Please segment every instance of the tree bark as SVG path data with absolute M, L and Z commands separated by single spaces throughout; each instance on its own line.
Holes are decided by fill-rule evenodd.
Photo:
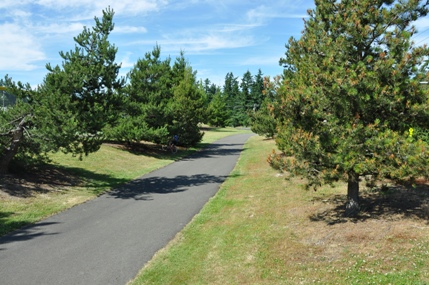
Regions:
M 351 170 L 348 174 L 348 182 L 347 197 L 347 201 L 346 206 L 345 215 L 349 217 L 356 216 L 359 212 L 360 208 L 359 201 L 359 174 Z
M 25 116 L 18 125 L 17 128 L 9 132 L 11 133 L 12 139 L 9 147 L 5 150 L 4 154 L 0 158 L 0 174 L 4 174 L 8 172 L 10 163 L 18 151 L 20 143 L 22 142 L 22 139 L 24 130 Z

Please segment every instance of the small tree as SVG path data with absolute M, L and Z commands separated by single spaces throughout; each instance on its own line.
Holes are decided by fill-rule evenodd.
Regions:
M 276 121 L 271 112 L 272 107 L 276 102 L 276 98 L 277 90 L 279 87 L 279 83 L 280 77 L 276 76 L 272 82 L 269 77 L 265 77 L 263 81 L 263 93 L 264 99 L 259 107 L 255 106 L 256 107 L 253 111 L 249 112 L 251 123 L 251 130 L 255 133 L 268 138 L 274 138 L 277 132 L 277 126 Z
M 318 187 L 322 184 L 340 180 L 348 181 L 346 213 L 351 216 L 359 211 L 359 178 L 363 175 L 371 175 L 374 180 L 388 178 L 398 182 L 414 181 L 415 176 L 428 176 L 428 146 L 420 140 L 415 140 L 409 130 L 414 127 L 429 128 L 428 95 L 420 83 L 426 71 L 425 60 L 429 54 L 428 47 L 415 47 L 410 39 L 417 31 L 410 24 L 428 13 L 428 2 L 420 4 L 418 0 L 401 1 L 383 0 L 347 0 L 339 1 L 315 0 L 316 8 L 311 11 L 300 40 L 290 38 L 285 56 L 280 62 L 285 67 L 283 84 L 279 91 L 279 99 L 273 111 L 278 124 L 277 146 L 290 158 L 282 160 L 273 157 L 271 162 L 296 174 L 301 174 L 308 178 L 308 186 Z
M 172 98 L 172 76 L 170 64 L 170 58 L 161 61 L 161 47 L 156 45 L 151 52 L 146 52 L 144 58 L 138 60 L 128 75 L 130 81 L 125 90 L 126 97 L 120 119 L 118 124 L 109 131 L 109 136 L 114 139 L 130 142 L 138 142 L 142 140 L 160 143 L 169 135 L 168 130 L 168 125 L 171 120 L 167 106 Z
M 227 103 L 224 96 L 223 97 L 220 91 L 217 91 L 213 96 L 211 101 L 208 106 L 207 111 L 208 123 L 210 126 L 221 127 L 225 127 L 229 118 L 229 113 L 227 107 Z
M 203 134 L 200 130 L 198 124 L 202 121 L 204 116 L 205 96 L 203 90 L 199 88 L 196 82 L 196 77 L 191 67 L 186 64 L 182 74 L 183 78 L 179 81 L 177 85 L 173 87 L 173 97 L 170 105 L 171 111 L 172 109 L 171 115 L 173 119 L 172 124 L 169 128 L 170 135 L 179 134 L 179 144 L 187 146 L 192 146 L 201 141 Z M 175 62 L 180 64 L 180 58 Z
M 266 96 L 264 96 L 264 90 L 266 89 L 265 82 L 267 78 L 264 78 L 261 70 L 259 68 L 257 76 L 255 74 L 251 90 L 251 99 L 248 105 L 252 110 L 255 109 L 259 109 Z
M 24 159 L 44 158 L 45 152 L 62 150 L 81 156 L 97 150 L 105 137 L 103 130 L 107 124 L 115 124 L 119 113 L 117 109 L 122 101 L 120 92 L 124 83 L 124 79 L 118 79 L 119 65 L 114 62 L 117 48 L 109 43 L 108 36 L 114 27 L 113 20 L 114 11 L 107 9 L 103 14 L 102 21 L 95 17 L 95 25 L 92 29 L 84 28 L 83 32 L 73 39 L 77 44 L 74 50 L 66 53 L 60 52 L 63 62 L 62 67 L 46 65 L 49 72 L 41 86 L 36 89 L 31 88 L 29 84 L 16 83 L 6 76 L 4 82 L 8 91 L 16 97 L 16 102 L 0 112 L 0 172 L 7 172 L 12 161 L 17 158 Z
M 227 124 L 234 127 L 240 125 L 240 119 L 242 112 L 242 104 L 243 100 L 241 100 L 241 94 L 238 80 L 231 71 L 225 77 L 225 82 L 223 88 L 223 97 L 225 98 L 227 105 L 226 107 L 227 109 L 229 119 Z

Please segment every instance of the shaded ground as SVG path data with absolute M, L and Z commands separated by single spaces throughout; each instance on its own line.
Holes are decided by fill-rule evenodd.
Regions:
M 326 204 L 327 209 L 323 209 L 310 216 L 311 221 L 324 221 L 328 224 L 344 223 L 349 221 L 354 222 L 362 222 L 371 219 L 396 220 L 403 219 L 429 220 L 429 185 L 426 183 L 421 183 L 415 187 L 393 186 L 386 188 L 381 188 L 371 191 L 362 191 L 360 198 L 360 204 L 361 210 L 357 217 L 348 218 L 344 216 L 345 211 L 346 195 L 335 195 L 326 199 L 317 199 Z
M 70 187 L 83 186 L 85 182 L 83 178 L 71 168 L 71 169 L 53 165 L 43 165 L 25 172 L 18 172 L 2 175 L 0 173 L 0 199 L 9 197 L 22 198 L 27 198 L 36 196 L 40 194 L 46 194 L 53 192 L 63 191 L 69 189 Z M 107 144 L 109 146 L 124 150 L 137 155 L 143 155 L 156 157 L 171 156 L 171 154 L 163 151 L 159 145 L 148 143 L 121 144 L 112 142 Z
M 65 190 L 71 187 L 82 185 L 82 179 L 66 170 L 58 167 L 50 166 L 46 166 L 41 168 L 32 170 L 32 172 L 24 173 L 15 173 L 3 175 L 0 175 L 0 197 L 9 197 L 26 198 L 33 197 L 39 194 L 45 194 L 51 192 L 56 192 Z

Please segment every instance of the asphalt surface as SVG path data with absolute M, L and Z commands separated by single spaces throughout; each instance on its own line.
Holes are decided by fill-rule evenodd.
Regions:
M 32 284 L 55 285 L 66 285 L 125 284 L 136 276 L 138 272 L 152 257 L 157 251 L 165 246 L 201 209 L 204 205 L 217 191 L 234 167 L 245 143 L 252 134 L 240 134 L 224 138 L 212 144 L 208 148 L 153 172 L 95 199 L 74 207 L 59 214 L 6 236 L 0 238 L 0 284 L 11 285 L 28 285 Z

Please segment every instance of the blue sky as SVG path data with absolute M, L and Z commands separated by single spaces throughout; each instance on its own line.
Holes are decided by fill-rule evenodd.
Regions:
M 7 74 L 15 81 L 28 82 L 34 87 L 41 83 L 47 72 L 45 65 L 50 62 L 52 66 L 61 64 L 60 51 L 68 52 L 75 47 L 73 37 L 78 35 L 85 26 L 90 27 L 94 26 L 94 16 L 101 17 L 103 9 L 109 6 L 115 11 L 114 21 L 115 28 L 111 35 L 110 40 L 118 49 L 116 61 L 122 63 L 121 76 L 125 75 L 133 65 L 157 44 L 161 46 L 162 58 L 170 57 L 174 60 L 183 49 L 186 58 L 196 72 L 199 79 L 209 78 L 213 83 L 222 86 L 227 73 L 232 72 L 236 77 L 240 77 L 248 70 L 255 76 L 260 68 L 263 74 L 271 77 L 281 74 L 282 70 L 278 63 L 285 51 L 285 44 L 290 37 L 299 38 L 304 26 L 303 19 L 307 17 L 307 9 L 314 9 L 313 0 L 279 0 L 275 1 L 255 0 L 185 0 L 181 1 L 163 0 L 123 0 L 119 1 L 103 0 L 0 0 L 0 78 Z M 429 19 L 425 18 L 418 21 L 415 25 L 421 33 L 413 40 L 417 43 L 429 42 Z

